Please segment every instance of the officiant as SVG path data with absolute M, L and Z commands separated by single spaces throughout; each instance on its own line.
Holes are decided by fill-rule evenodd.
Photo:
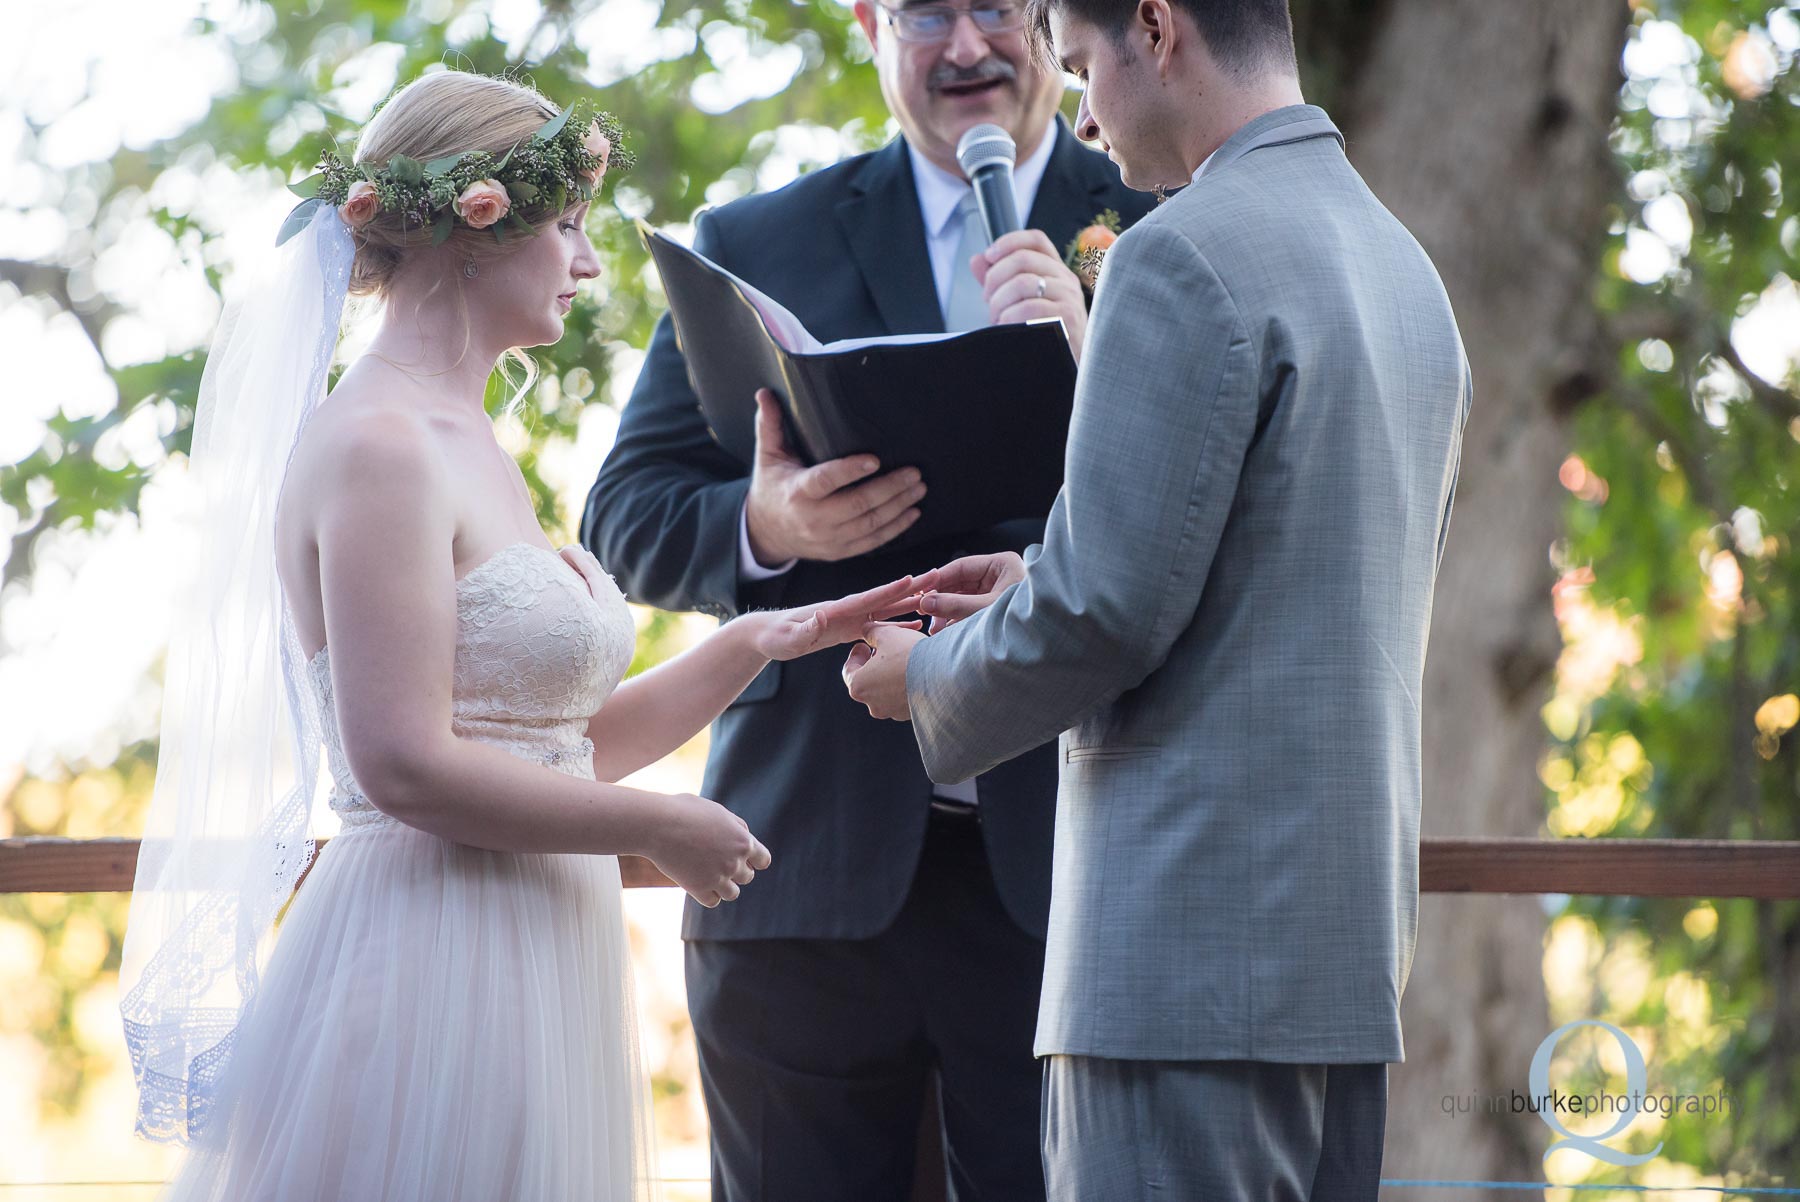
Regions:
M 957 1197 L 1017 1200 L 1044 1196 L 1038 1130 L 1041 1070 L 1032 1055 L 1049 895 L 1056 766 L 1054 741 L 960 785 L 933 786 L 907 727 L 878 721 L 845 695 L 836 658 L 823 655 L 770 666 L 716 722 L 702 792 L 742 815 L 772 851 L 773 863 L 730 907 L 688 907 L 683 922 L 688 992 L 713 1140 L 713 1198 L 732 1202 L 908 1199 L 926 1090 L 939 1089 L 945 1162 Z M 696 249 L 791 309 L 820 340 L 965 329 L 996 322 L 1060 316 L 1079 355 L 1088 297 L 1062 250 L 1108 210 L 1128 225 L 1151 207 L 1105 157 L 1080 145 L 1057 114 L 1063 80 L 1033 64 L 1013 0 L 891 7 L 858 0 L 854 13 L 871 44 L 881 89 L 901 134 L 881 149 L 808 174 L 784 188 L 705 211 L 696 219 Z M 890 545 L 932 501 L 913 465 L 859 455 L 806 467 L 785 444 L 774 408 L 764 401 L 753 465 L 736 460 L 711 438 L 665 314 L 587 503 L 581 538 L 636 602 L 728 618 L 747 610 L 838 596 L 979 551 L 1020 550 L 1043 538 L 1043 515 L 895 550 Z M 955 160 L 959 137 L 978 122 L 998 123 L 1016 142 L 1015 197 L 1026 226 L 990 248 L 971 188 Z

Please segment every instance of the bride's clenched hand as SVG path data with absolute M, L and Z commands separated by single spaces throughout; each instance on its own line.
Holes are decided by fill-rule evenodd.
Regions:
M 713 801 L 693 794 L 671 796 L 672 820 L 664 824 L 648 854 L 653 863 L 700 904 L 709 908 L 738 897 L 741 887 L 750 883 L 756 872 L 772 863 L 768 849 L 757 840 L 740 817 Z
M 759 655 L 771 660 L 791 660 L 822 649 L 860 640 L 869 624 L 914 611 L 919 600 L 913 577 L 908 576 L 868 591 L 811 606 L 749 614 L 736 621 L 755 623 L 754 645 Z M 895 624 L 917 629 L 920 622 Z

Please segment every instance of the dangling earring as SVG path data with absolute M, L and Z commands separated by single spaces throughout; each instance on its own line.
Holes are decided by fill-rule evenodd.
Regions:
M 477 277 L 478 273 L 478 263 L 472 258 L 466 260 L 463 269 L 463 273 L 466 278 L 472 279 Z

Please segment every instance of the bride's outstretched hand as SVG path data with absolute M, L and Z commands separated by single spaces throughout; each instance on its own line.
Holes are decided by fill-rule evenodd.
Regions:
M 918 594 L 912 575 L 864 592 L 823 603 L 767 613 L 756 642 L 757 650 L 770 660 L 790 660 L 829 647 L 857 641 L 871 622 L 879 622 L 917 610 Z M 915 630 L 922 624 L 916 621 L 894 624 Z

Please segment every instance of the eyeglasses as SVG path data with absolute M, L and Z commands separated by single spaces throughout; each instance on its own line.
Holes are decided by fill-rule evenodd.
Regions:
M 913 43 L 937 43 L 950 39 L 960 15 L 968 15 L 978 31 L 986 37 L 1016 32 L 1023 27 L 1022 7 L 1014 3 L 977 1 L 967 9 L 940 3 L 919 4 L 897 9 L 884 4 L 876 5 L 885 14 L 900 40 Z

